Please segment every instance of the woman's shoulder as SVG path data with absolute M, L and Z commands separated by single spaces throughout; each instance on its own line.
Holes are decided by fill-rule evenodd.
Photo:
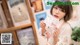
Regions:
M 70 30 L 69 31 L 71 30 L 72 32 L 72 29 L 69 23 L 67 23 L 67 22 L 63 24 L 62 29 L 64 30 L 68 30 L 66 31 Z
M 65 23 L 61 28 L 61 35 L 66 35 L 64 34 L 68 35 L 66 34 L 71 35 L 72 31 L 72 30 L 69 24 L 67 23 Z
M 71 25 L 67 22 L 66 21 L 63 25 L 64 28 L 71 28 Z

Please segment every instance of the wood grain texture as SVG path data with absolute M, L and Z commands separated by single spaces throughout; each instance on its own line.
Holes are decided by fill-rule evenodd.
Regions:
M 22 25 L 17 27 L 13 27 L 5 29 L 0 29 L 0 33 L 4 32 L 13 31 L 18 30 L 24 28 L 31 26 L 33 25 L 31 24 L 25 24 L 27 25 Z
M 9 9 L 7 4 L 7 0 L 2 0 L 2 5 L 4 12 L 6 19 L 8 23 L 8 27 L 13 27 L 14 26 L 10 15 Z

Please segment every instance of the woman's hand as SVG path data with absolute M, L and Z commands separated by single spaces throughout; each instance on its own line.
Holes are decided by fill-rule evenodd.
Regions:
M 43 20 L 41 21 L 40 22 L 40 26 L 43 30 L 44 29 L 46 25 Z
M 60 33 L 60 31 L 57 27 L 56 29 L 53 34 L 54 34 L 55 37 L 58 37 Z
M 57 25 L 54 26 L 55 30 L 53 34 L 54 41 L 54 45 L 56 45 L 59 40 L 58 37 L 60 33 L 60 30 L 55 26 Z
M 46 30 L 45 29 L 46 25 L 43 20 L 41 21 L 40 22 L 40 27 L 43 29 L 41 30 L 42 32 L 43 37 Z
M 60 33 L 60 30 L 58 29 L 56 30 L 55 30 L 53 38 L 54 38 L 54 45 L 56 45 L 59 40 L 58 38 Z

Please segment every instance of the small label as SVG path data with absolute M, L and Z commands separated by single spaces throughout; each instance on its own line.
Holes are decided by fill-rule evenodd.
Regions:
M 12 33 L 1 33 L 1 44 L 12 44 Z

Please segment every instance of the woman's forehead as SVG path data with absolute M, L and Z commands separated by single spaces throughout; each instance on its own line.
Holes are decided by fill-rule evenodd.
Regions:
M 56 5 L 53 7 L 56 8 L 62 9 L 60 6 Z
M 55 5 L 54 8 L 65 9 L 65 6 L 61 5 Z

